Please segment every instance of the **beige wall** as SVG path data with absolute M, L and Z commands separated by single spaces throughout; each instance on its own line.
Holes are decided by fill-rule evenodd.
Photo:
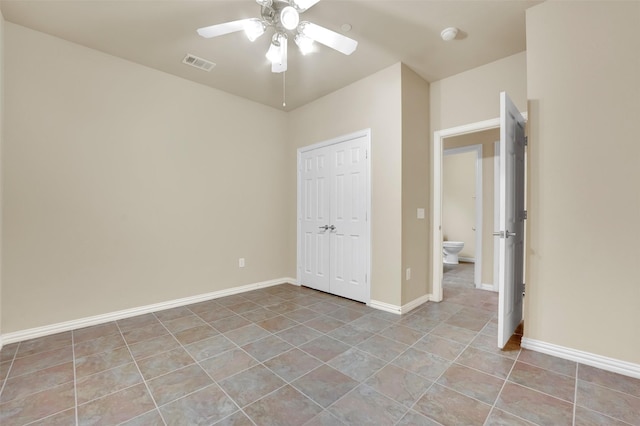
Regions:
M 442 225 L 443 241 L 464 241 L 464 247 L 458 256 L 470 258 L 476 258 L 475 244 L 476 208 L 475 204 L 476 188 L 476 152 L 466 152 L 455 154 L 446 154 L 443 158 Z
M 411 268 L 411 279 L 406 281 L 406 274 L 402 274 L 402 304 L 406 304 L 429 293 L 428 279 L 432 275 L 427 266 L 430 255 L 429 208 L 429 133 L 429 84 L 408 67 L 402 64 L 401 74 L 402 80 L 402 264 L 404 268 Z M 417 219 L 417 208 L 425 208 L 425 219 Z
M 430 155 L 433 155 L 433 132 L 458 126 L 474 123 L 499 117 L 499 96 L 501 91 L 506 91 L 521 111 L 527 111 L 527 80 L 526 53 L 522 52 L 488 64 L 430 84 L 430 122 L 431 142 Z M 486 277 L 484 271 L 490 269 L 483 266 L 483 284 Z M 430 211 L 435 207 L 430 204 Z M 433 176 L 429 176 L 432 182 Z
M 637 125 L 640 114 L 640 37 L 638 30 L 640 2 L 546 2 L 527 10 L 527 51 L 529 110 L 529 188 L 528 253 L 525 337 L 634 363 L 640 363 L 640 244 L 640 190 L 640 148 Z
M 292 255 L 289 261 L 289 271 L 295 273 L 296 219 L 296 149 L 324 141 L 367 128 L 371 128 L 372 230 L 371 240 L 372 254 L 371 299 L 397 305 L 401 304 L 402 232 L 402 130 L 401 107 L 401 64 L 398 63 L 362 80 L 290 112 L 288 123 L 288 137 L 289 143 L 287 176 L 289 197 L 288 234 Z
M 519 109 L 525 112 L 527 106 L 526 77 L 526 56 L 525 51 L 477 68 L 432 83 L 430 87 L 430 113 L 431 132 L 499 117 L 499 95 L 501 91 L 506 91 Z
M 5 22 L 6 102 L 2 172 L 4 180 L 2 332 L 6 333 L 292 275 L 289 259 L 296 256 L 289 248 L 290 218 L 284 213 L 291 200 L 291 165 L 286 156 L 286 114 L 227 94 Z M 238 269 L 238 257 L 246 258 L 246 268 Z
M 4 42 L 5 38 L 4 31 L 5 23 L 1 10 L 0 13 L 0 224 L 2 223 L 2 206 L 3 202 L 2 189 L 2 176 L 3 172 L 2 161 L 2 151 L 4 136 L 4 73 Z M 2 227 L 0 226 L 0 350 L 2 347 L 2 296 L 2 243 Z
M 482 260 L 482 284 L 494 285 L 494 238 L 492 234 L 494 230 L 494 207 L 495 203 L 494 194 L 494 158 L 495 154 L 494 143 L 499 140 L 500 136 L 499 128 L 488 130 L 444 139 L 444 149 L 481 144 L 482 146 L 483 197 Z

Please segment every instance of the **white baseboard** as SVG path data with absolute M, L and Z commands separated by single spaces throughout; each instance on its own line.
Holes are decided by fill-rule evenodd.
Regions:
M 420 297 L 406 304 L 401 306 L 390 304 L 383 302 L 371 300 L 368 305 L 373 308 L 400 315 L 408 312 L 412 310 L 426 302 L 432 300 L 432 294 L 428 294 Z
M 460 257 L 458 258 L 460 262 L 471 263 L 475 263 L 475 258 L 466 257 L 462 257 L 458 256 Z
M 481 283 L 481 289 L 484 290 L 497 292 L 498 291 L 494 288 L 494 284 Z
M 640 364 L 631 363 L 595 354 L 561 346 L 537 340 L 522 337 L 521 347 L 554 356 L 560 358 L 570 360 L 601 369 L 640 379 Z
M 401 313 L 404 314 L 420 306 L 426 302 L 431 300 L 431 294 L 426 294 L 406 304 L 401 307 Z
M 299 285 L 295 279 L 287 277 L 245 285 L 194 296 L 118 311 L 64 322 L 55 324 L 8 333 L 0 335 L 0 349 L 2 344 L 7 344 L 26 340 L 105 323 L 144 314 L 192 304 L 259 289 L 282 284 L 287 284 Z
M 386 303 L 384 302 L 374 300 L 370 300 L 368 304 L 368 306 L 372 307 L 372 308 L 392 313 L 400 315 L 402 313 L 401 310 L 402 309 L 400 306 Z

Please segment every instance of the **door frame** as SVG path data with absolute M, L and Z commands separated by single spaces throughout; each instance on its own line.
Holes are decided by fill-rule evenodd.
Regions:
M 433 206 L 431 227 L 432 243 L 432 257 L 431 261 L 432 271 L 432 292 L 430 300 L 435 302 L 439 302 L 443 300 L 443 293 L 442 280 L 443 276 L 442 259 L 442 175 L 443 147 L 445 138 L 495 129 L 500 127 L 500 117 L 487 120 L 435 131 L 433 135 L 433 152 L 431 166 L 433 173 L 433 178 L 431 204 Z M 527 112 L 521 113 L 526 122 L 527 119 Z
M 365 174 L 366 183 L 365 188 L 366 224 L 364 237 L 366 246 L 365 255 L 365 277 L 366 299 L 364 303 L 369 304 L 371 299 L 371 259 L 372 255 L 371 236 L 371 210 L 371 191 L 372 183 L 371 178 L 372 174 L 371 169 L 371 129 L 368 128 L 303 147 L 297 149 L 297 160 L 296 164 L 297 184 L 297 193 L 296 204 L 297 208 L 296 219 L 297 224 L 296 247 L 296 280 L 298 285 L 301 285 L 301 217 L 302 206 L 301 205 L 301 176 L 300 171 L 302 154 L 306 152 L 321 148 L 346 142 L 358 138 L 365 137 L 365 145 L 366 153 L 365 160 L 366 170 Z
M 477 289 L 482 288 L 482 264 L 483 254 L 482 249 L 483 235 L 482 231 L 483 223 L 483 172 L 482 168 L 483 156 L 482 144 L 477 144 L 453 148 L 443 149 L 443 156 L 460 154 L 472 152 L 476 154 L 475 163 L 475 179 L 474 185 L 475 196 L 474 205 L 475 209 L 474 222 L 475 229 L 474 234 L 475 241 L 474 248 L 475 255 L 474 258 L 474 284 Z M 462 257 L 460 259 L 464 261 L 466 259 Z

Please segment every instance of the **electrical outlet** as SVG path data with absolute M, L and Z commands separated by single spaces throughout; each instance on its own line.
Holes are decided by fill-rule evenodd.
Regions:
M 406 268 L 406 275 L 405 273 L 406 279 L 407 281 L 411 279 L 411 268 Z
M 245 266 L 245 259 L 243 258 L 239 258 L 238 265 L 240 268 L 244 268 Z

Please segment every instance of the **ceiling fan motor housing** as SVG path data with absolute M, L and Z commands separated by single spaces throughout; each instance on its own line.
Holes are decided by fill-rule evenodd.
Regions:
M 294 30 L 297 28 L 299 21 L 299 12 L 287 1 L 277 0 L 269 3 L 262 4 L 262 8 L 261 15 L 264 21 L 269 25 L 275 27 L 278 32 L 284 32 L 288 30 Z

